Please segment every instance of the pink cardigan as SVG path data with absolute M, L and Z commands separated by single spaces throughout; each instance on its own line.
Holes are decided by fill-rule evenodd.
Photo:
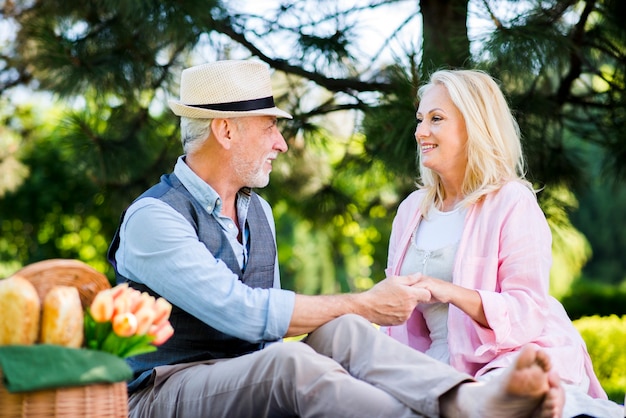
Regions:
M 453 283 L 479 291 L 490 329 L 482 327 L 453 305 L 449 306 L 448 327 L 448 339 L 451 366 L 476 377 L 495 367 L 505 367 L 512 363 L 513 356 L 522 346 L 531 343 L 543 348 L 549 353 L 554 367 L 563 380 L 578 385 L 588 377 L 590 382 L 587 394 L 596 398 L 608 398 L 595 375 L 584 342 L 560 303 L 549 295 L 549 275 L 551 264 L 551 232 L 533 193 L 519 182 L 509 182 L 498 191 L 489 195 L 482 201 L 469 208 L 453 271 Z M 413 232 L 421 219 L 419 205 L 424 195 L 423 191 L 415 191 L 402 202 L 394 219 L 389 248 L 387 276 L 398 275 Z M 381 328 L 390 336 L 420 351 L 425 351 L 430 345 L 429 331 L 420 312 L 416 309 L 404 325 Z

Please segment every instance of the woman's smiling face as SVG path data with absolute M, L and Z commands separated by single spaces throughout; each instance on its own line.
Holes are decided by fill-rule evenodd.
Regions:
M 432 170 L 448 181 L 462 182 L 467 164 L 467 133 L 465 121 L 462 114 L 452 101 L 446 88 L 442 85 L 436 84 L 427 90 L 422 97 L 416 114 L 417 124 L 415 135 L 419 148 L 421 162 L 423 166 Z

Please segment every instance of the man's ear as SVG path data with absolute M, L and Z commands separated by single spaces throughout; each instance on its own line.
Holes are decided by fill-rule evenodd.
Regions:
M 234 127 L 234 123 L 230 119 L 220 118 L 216 118 L 211 121 L 211 130 L 216 140 L 222 147 L 226 149 L 230 149 L 231 145 L 231 139 L 233 132 Z

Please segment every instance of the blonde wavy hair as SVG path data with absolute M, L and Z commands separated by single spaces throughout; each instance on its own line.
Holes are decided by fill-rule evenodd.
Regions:
M 499 86 L 491 76 L 480 70 L 439 70 L 431 75 L 429 82 L 418 89 L 418 100 L 434 86 L 440 85 L 446 88 L 452 101 L 461 113 L 465 121 L 467 133 L 467 166 L 462 186 L 463 200 L 459 203 L 466 208 L 477 202 L 484 196 L 499 189 L 508 181 L 519 181 L 534 192 L 532 184 L 525 179 L 525 162 L 522 150 L 520 129 Z M 441 205 L 445 197 L 442 181 L 437 173 L 423 166 L 420 158 L 419 164 L 420 176 L 418 188 L 426 190 L 426 196 L 422 203 L 422 212 L 426 215 L 430 207 Z

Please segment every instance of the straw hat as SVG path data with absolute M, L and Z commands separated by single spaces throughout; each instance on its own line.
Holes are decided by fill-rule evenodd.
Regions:
M 261 115 L 268 115 L 292 119 L 291 115 L 275 106 L 271 86 L 269 69 L 264 63 L 245 60 L 225 60 L 191 67 L 182 71 L 180 87 L 180 100 L 169 100 L 169 106 L 176 115 L 191 118 L 207 119 L 212 118 L 226 118 Z

